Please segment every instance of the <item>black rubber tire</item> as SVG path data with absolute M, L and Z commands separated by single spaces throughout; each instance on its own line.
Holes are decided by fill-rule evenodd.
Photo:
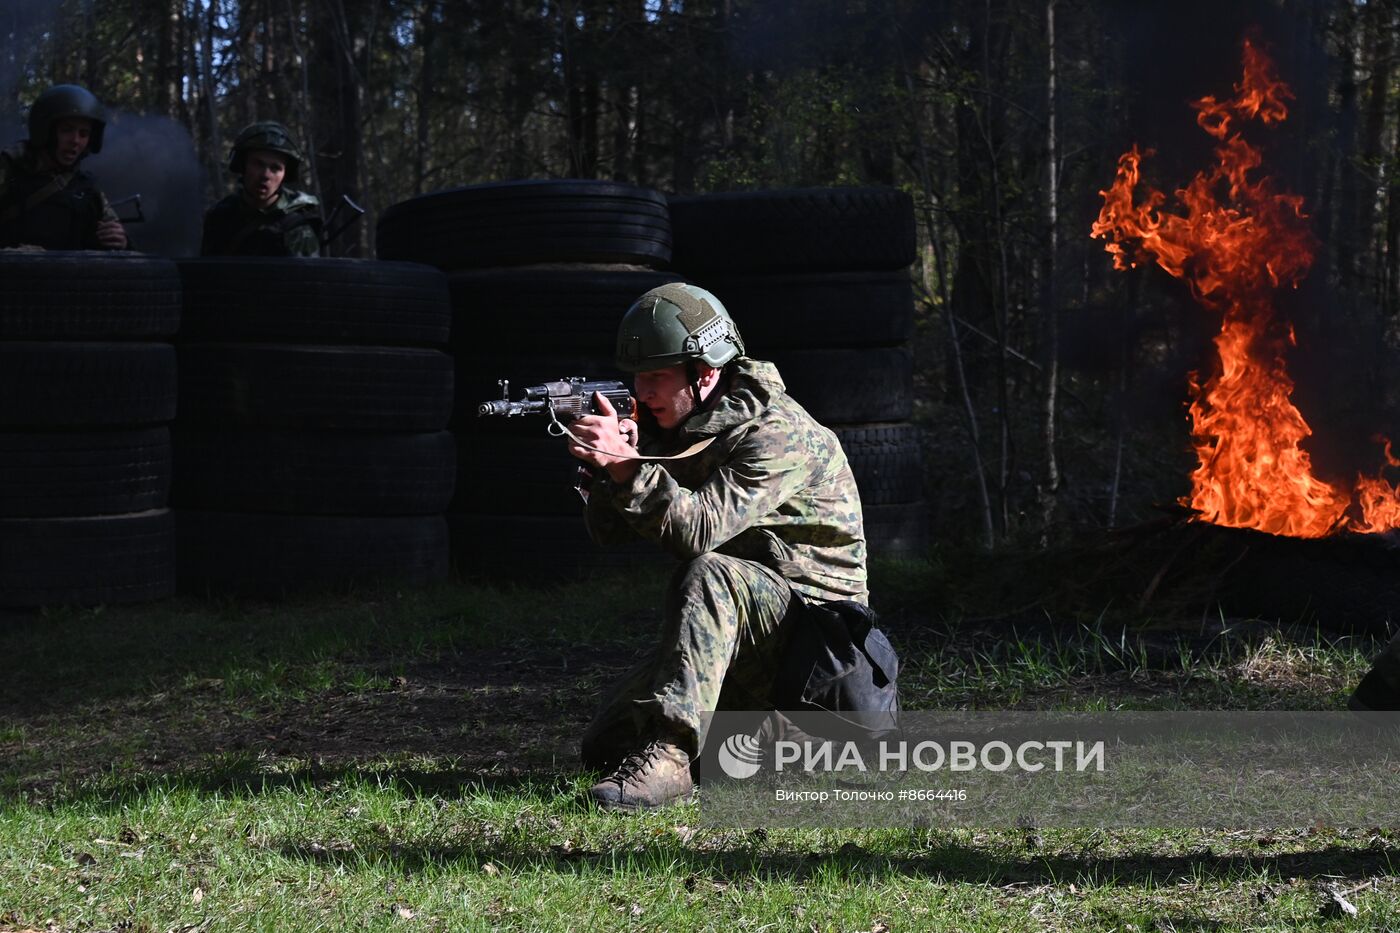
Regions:
M 452 504 L 452 511 L 537 516 L 570 516 L 577 520 L 584 503 L 574 488 L 579 461 L 568 453 L 563 440 L 544 434 L 542 422 L 534 421 L 536 432 L 527 436 L 458 435 L 458 475 L 457 492 Z
M 1218 591 L 1226 612 L 1234 615 L 1278 621 L 1286 625 L 1318 625 L 1336 631 L 1390 637 L 1400 625 L 1400 544 L 1393 533 L 1366 535 L 1347 533 L 1314 540 L 1279 536 L 1249 530 L 1209 526 L 1197 539 L 1202 543 L 1193 549 L 1198 561 L 1221 554 L 1226 560 L 1211 563 L 1213 568 L 1228 568 Z
M 912 354 L 906 346 L 856 349 L 774 350 L 766 355 L 777 366 L 791 396 L 819 421 L 826 424 L 908 420 L 913 410 L 913 373 Z
M 444 431 L 418 434 L 311 434 L 258 430 L 180 431 L 175 434 L 174 449 L 178 469 L 173 502 L 179 508 L 327 515 L 429 515 L 444 512 L 452 498 L 456 474 L 456 446 L 452 435 Z
M 670 198 L 675 243 L 672 267 L 696 279 L 705 271 L 752 272 L 818 272 L 907 268 L 916 256 L 913 201 L 906 193 L 890 188 L 836 187 L 726 193 Z
M 715 294 L 735 319 L 750 355 L 761 357 L 772 347 L 801 348 L 830 348 L 892 345 L 906 341 L 913 335 L 914 323 L 912 282 L 906 270 L 785 275 L 705 275 L 695 282 Z
M 863 505 L 863 519 L 869 556 L 876 557 L 921 558 L 927 556 L 930 542 L 928 509 L 925 502 Z
M 171 445 L 168 427 L 155 427 L 146 429 L 64 433 L 0 433 L 0 517 L 68 517 L 134 513 L 166 507 L 171 481 Z
M 177 511 L 179 542 L 179 578 L 181 591 L 197 595 L 230 594 L 273 597 L 300 591 L 349 589 L 364 583 L 428 584 L 445 580 L 449 570 L 449 544 L 446 521 L 440 516 L 395 517 L 276 515 L 190 510 Z
M 451 414 L 453 399 L 453 361 L 447 354 L 430 349 L 244 344 L 189 344 L 181 346 L 179 424 L 192 428 L 233 425 L 384 432 L 430 432 L 444 428 Z
M 665 196 L 656 191 L 620 183 L 589 180 L 531 180 L 493 183 L 439 191 L 394 204 L 383 213 L 377 226 L 378 255 L 380 259 L 424 262 L 445 270 L 562 262 L 630 263 L 665 266 L 671 259 L 671 226 Z
M 0 343 L 0 428 L 56 428 L 119 425 L 132 426 L 167 422 L 174 416 L 176 404 L 176 355 L 172 345 L 149 343 L 14 341 Z
M 547 580 L 576 579 L 599 573 L 616 573 L 643 567 L 662 572 L 676 563 L 658 545 L 642 540 L 605 549 L 592 541 L 588 534 L 580 506 L 571 516 L 527 516 L 450 512 L 446 517 L 451 531 L 453 563 L 463 577 L 474 579 L 507 579 L 538 583 Z
M 365 344 L 385 346 L 437 346 L 446 343 L 452 317 L 445 276 L 438 270 L 422 264 L 343 259 L 230 257 L 179 260 L 178 269 L 184 286 L 185 308 L 181 337 L 188 340 L 302 342 L 317 344 Z
M 875 423 L 832 426 L 850 463 L 864 506 L 912 502 L 922 498 L 923 476 L 919 428 L 909 423 Z
M 171 596 L 175 590 L 174 517 L 168 508 L 126 515 L 49 518 L 0 518 L 0 606 L 15 607 L 78 605 L 84 606 L 143 602 Z
M 91 340 L 164 338 L 175 334 L 180 324 L 181 288 L 176 268 L 170 260 L 126 252 L 82 251 L 53 251 L 39 253 L 0 250 L 0 340 Z
M 455 320 L 453 350 L 475 355 L 491 348 L 528 346 L 545 351 L 582 351 L 612 357 L 616 331 L 625 312 L 637 298 L 654 287 L 683 279 L 671 273 L 648 271 L 612 271 L 588 269 L 502 269 L 452 273 L 449 278 Z

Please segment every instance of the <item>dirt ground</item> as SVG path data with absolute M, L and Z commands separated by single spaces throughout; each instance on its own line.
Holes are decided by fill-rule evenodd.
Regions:
M 577 760 L 577 742 L 604 686 L 633 663 L 634 651 L 583 647 L 566 656 L 556 651 L 530 656 L 514 648 L 482 650 L 440 661 L 410 666 L 383 687 L 327 690 L 301 698 L 231 696 L 220 680 L 204 680 L 187 687 L 109 702 L 56 708 L 37 694 L 31 707 L 9 711 L 10 734 L 0 734 L 0 757 L 18 765 L 18 785 L 10 788 L 42 799 L 58 786 L 122 770 L 128 762 L 148 780 L 167 773 L 208 770 L 226 773 L 229 781 L 272 760 L 307 764 L 314 770 L 336 771 L 375 760 L 448 759 L 458 773 L 507 774 L 572 768 Z

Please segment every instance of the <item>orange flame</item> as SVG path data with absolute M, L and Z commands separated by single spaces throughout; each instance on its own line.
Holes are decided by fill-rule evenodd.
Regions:
M 1285 120 L 1291 93 L 1263 52 L 1245 42 L 1243 76 L 1231 98 L 1219 102 L 1211 95 L 1194 102 L 1199 127 L 1218 140 L 1216 165 L 1175 194 L 1185 213 L 1164 212 L 1165 195 L 1149 187 L 1140 203 L 1133 200 L 1143 156 L 1135 146 L 1120 158 L 1114 185 L 1101 193 L 1105 203 L 1090 234 L 1110 240 L 1105 246 L 1120 270 L 1146 257 L 1188 284 L 1195 299 L 1223 316 L 1215 341 L 1220 364 L 1203 385 L 1190 375 L 1192 440 L 1198 458 L 1190 495 L 1181 500 L 1206 521 L 1283 535 L 1319 538 L 1342 528 L 1351 496 L 1314 476 L 1309 454 L 1299 445 L 1313 432 L 1290 398 L 1294 386 L 1285 366 L 1286 348 L 1296 343 L 1292 328 L 1276 320 L 1271 297 L 1281 287 L 1296 287 L 1311 266 L 1315 246 L 1299 196 L 1276 191 L 1270 178 L 1250 179 L 1262 162 L 1260 152 L 1243 139 L 1236 124 L 1255 119 L 1268 125 Z M 1365 517 L 1355 530 L 1383 530 L 1400 520 L 1400 495 L 1381 478 L 1362 478 L 1356 491 Z
M 1356 496 L 1362 515 L 1361 520 L 1352 522 L 1352 529 L 1362 533 L 1372 533 L 1383 532 L 1400 526 L 1400 487 L 1391 486 L 1381 475 L 1385 466 L 1400 467 L 1400 460 L 1393 454 L 1391 440 L 1379 435 L 1373 440 L 1384 445 L 1384 464 L 1375 477 L 1359 475 L 1356 482 Z

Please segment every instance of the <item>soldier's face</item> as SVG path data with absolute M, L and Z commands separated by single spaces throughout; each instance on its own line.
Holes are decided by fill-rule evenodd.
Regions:
M 58 165 L 66 169 L 73 167 L 87 150 L 91 142 L 92 121 L 86 118 L 70 117 L 57 120 L 53 126 L 54 140 L 54 158 Z
M 254 150 L 246 154 L 244 161 L 243 182 L 244 189 L 249 198 L 259 205 L 266 206 L 274 200 L 286 175 L 286 162 L 279 154 L 265 150 Z
M 687 379 L 686 367 L 683 363 L 664 369 L 638 373 L 634 377 L 634 387 L 639 404 L 649 409 L 662 429 L 675 428 L 695 411 L 695 399 Z M 702 401 L 707 398 L 717 382 L 719 370 L 702 363 L 698 367 L 700 391 Z

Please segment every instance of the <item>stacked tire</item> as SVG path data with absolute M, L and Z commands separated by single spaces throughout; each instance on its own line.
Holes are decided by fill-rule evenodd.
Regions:
M 480 403 L 501 397 L 506 379 L 513 399 L 527 386 L 574 376 L 631 381 L 613 366 L 615 329 L 628 306 L 646 290 L 681 277 L 657 269 L 670 261 L 671 229 L 665 196 L 649 189 L 609 182 L 580 180 L 532 180 L 481 185 L 433 193 L 397 204 L 386 211 L 377 229 L 380 258 L 432 263 L 448 273 L 453 316 L 451 349 L 456 362 L 457 396 L 453 426 L 459 440 L 457 493 L 449 512 L 455 562 L 467 575 L 553 575 L 591 572 L 657 557 L 658 550 L 641 542 L 630 548 L 602 550 L 591 542 L 581 517 L 582 501 L 574 489 L 578 465 L 542 417 L 478 418 Z
M 370 581 L 422 584 L 443 580 L 449 571 L 449 545 L 445 513 L 455 481 L 455 444 L 447 428 L 453 404 L 453 362 L 444 350 L 451 321 L 446 281 L 439 271 L 419 264 L 335 259 L 230 258 L 179 261 L 184 290 L 184 323 L 179 344 L 180 396 L 174 438 L 180 589 L 197 594 L 224 593 L 273 596 L 299 590 L 340 589 Z
M 928 510 L 924 500 L 919 431 L 910 421 L 913 403 L 913 299 L 909 267 L 915 257 L 913 201 L 901 191 L 881 188 L 818 188 L 675 197 L 670 200 L 674 237 L 674 267 L 689 280 L 715 293 L 737 321 L 749 355 L 776 363 L 791 395 L 840 438 L 860 489 L 870 553 L 897 556 L 922 554 L 928 543 Z
M 171 595 L 175 588 L 174 522 L 168 504 L 171 476 L 170 422 L 176 409 L 176 356 L 169 340 L 180 323 L 180 281 L 172 262 L 116 253 L 0 252 L 0 511 L 0 606 L 87 605 L 141 602 Z

